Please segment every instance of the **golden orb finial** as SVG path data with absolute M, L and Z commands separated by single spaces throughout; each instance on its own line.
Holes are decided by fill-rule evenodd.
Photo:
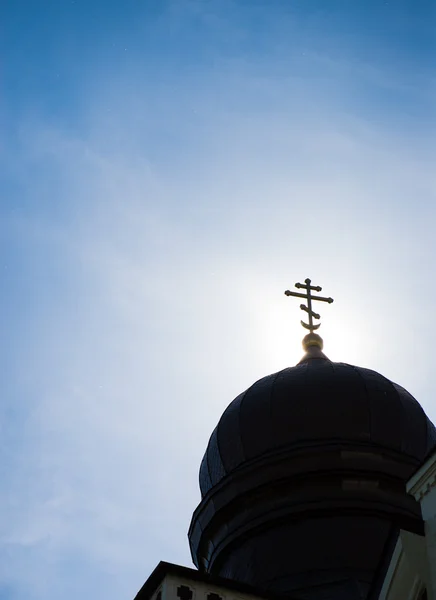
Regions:
M 311 332 L 304 337 L 302 341 L 303 350 L 308 351 L 309 348 L 314 346 L 315 347 L 319 348 L 321 351 L 323 348 L 323 340 L 318 334 Z

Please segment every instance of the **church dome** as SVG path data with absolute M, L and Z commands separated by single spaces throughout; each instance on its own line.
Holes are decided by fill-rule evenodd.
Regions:
M 300 364 L 260 379 L 234 400 L 225 411 L 211 436 L 200 470 L 201 503 L 194 513 L 189 533 L 193 561 L 200 570 L 245 583 L 251 583 L 263 591 L 301 600 L 347 600 L 372 598 L 401 528 L 422 535 L 423 527 L 419 504 L 406 493 L 406 483 L 436 443 L 436 430 L 417 401 L 404 389 L 375 371 L 329 360 L 316 348 L 311 347 Z
M 203 496 L 222 479 L 248 462 L 271 453 L 293 449 L 298 450 L 319 445 L 351 443 L 364 449 L 377 447 L 381 453 L 400 453 L 410 465 L 409 477 L 436 443 L 436 431 L 419 404 L 405 389 L 373 370 L 319 358 L 307 358 L 298 365 L 260 379 L 234 400 L 225 411 L 212 434 L 200 468 L 200 487 Z
M 406 490 L 406 483 L 436 444 L 436 430 L 416 400 L 403 388 L 375 371 L 343 363 L 332 362 L 322 353 L 322 339 L 314 332 L 319 326 L 312 321 L 321 317 L 311 309 L 313 300 L 331 303 L 333 299 L 311 295 L 322 290 L 307 279 L 295 285 L 306 293 L 285 291 L 286 295 L 307 299 L 307 304 L 300 307 L 308 314 L 309 322 L 302 325 L 311 331 L 304 340 L 306 355 L 298 365 L 260 379 L 234 400 L 225 411 L 211 436 L 200 470 L 201 501 L 194 513 L 189 532 L 190 547 L 194 562 L 201 571 L 255 586 L 263 593 L 298 600 L 371 600 L 376 598 L 400 529 L 423 535 L 424 528 L 419 504 Z

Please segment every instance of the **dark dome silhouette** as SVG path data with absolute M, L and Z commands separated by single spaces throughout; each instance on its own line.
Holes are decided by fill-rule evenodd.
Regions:
M 202 501 L 194 514 L 189 534 L 193 560 L 200 570 L 255 585 L 264 590 L 301 599 L 346 599 L 370 598 L 385 567 L 386 558 L 401 528 L 420 533 L 423 527 L 419 505 L 406 493 L 405 484 L 436 443 L 436 430 L 418 403 L 405 389 L 372 370 L 328 360 L 319 348 L 318 336 L 311 335 L 305 357 L 299 365 L 262 378 L 235 399 L 225 411 L 211 437 L 200 470 Z
M 436 441 L 435 429 L 419 404 L 405 389 L 372 370 L 342 363 L 334 363 L 327 360 L 309 359 L 294 367 L 288 368 L 260 379 L 232 402 L 225 411 L 211 437 L 200 470 L 200 488 L 203 496 L 224 477 L 246 462 L 281 448 L 312 446 L 318 443 L 351 442 L 378 447 L 407 455 L 414 467 L 420 464 Z

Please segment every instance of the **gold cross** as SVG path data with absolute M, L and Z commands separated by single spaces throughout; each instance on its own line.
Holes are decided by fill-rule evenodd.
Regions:
M 301 309 L 308 313 L 309 320 L 309 324 L 301 321 L 302 326 L 312 332 L 320 327 L 320 324 L 313 325 L 313 318 L 320 319 L 320 315 L 312 311 L 312 300 L 316 300 L 331 303 L 335 300 L 328 298 L 317 296 L 312 296 L 311 291 L 321 292 L 322 288 L 319 286 L 311 286 L 311 279 L 306 279 L 304 284 L 298 283 L 294 284 L 297 289 L 305 289 L 306 293 L 305 294 L 294 292 L 287 290 L 285 291 L 285 295 L 294 297 L 305 298 L 307 301 L 307 307 L 303 304 L 299 305 Z

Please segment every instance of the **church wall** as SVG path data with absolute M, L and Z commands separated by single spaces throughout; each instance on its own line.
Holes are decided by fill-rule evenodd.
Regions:
M 433 488 L 430 494 L 426 495 L 425 501 L 426 507 L 423 506 L 423 515 L 425 522 L 425 536 L 427 552 L 427 557 L 429 569 L 429 587 L 431 591 L 428 598 L 436 599 L 436 488 Z
M 414 561 L 410 561 L 407 550 L 404 546 L 402 537 L 400 535 L 398 541 L 378 600 L 418 600 L 421 592 L 425 585 L 418 573 Z
M 420 503 L 421 507 L 422 515 L 425 525 L 425 565 L 427 584 L 428 599 L 436 600 L 436 454 L 433 454 L 410 480 L 407 487 L 409 493 L 413 495 Z

